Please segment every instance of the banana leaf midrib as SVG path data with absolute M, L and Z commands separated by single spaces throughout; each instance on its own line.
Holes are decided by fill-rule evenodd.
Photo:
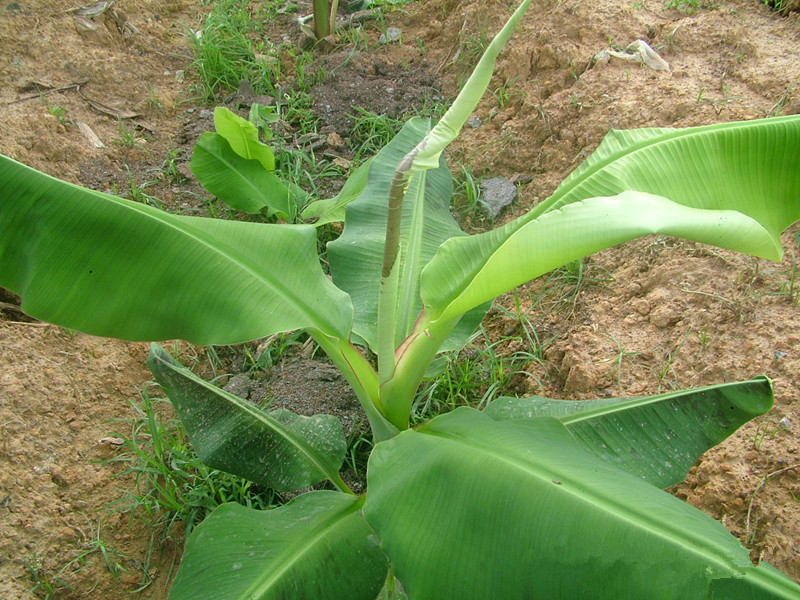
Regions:
M 247 600 L 262 598 L 281 578 L 287 572 L 303 559 L 306 554 L 313 552 L 319 541 L 334 533 L 336 527 L 352 514 L 360 510 L 364 497 L 354 501 L 353 506 L 348 506 L 331 514 L 315 527 L 315 534 L 299 543 L 295 543 L 290 546 L 282 548 L 281 556 L 287 558 L 281 562 L 277 569 L 271 569 L 255 582 L 242 597 Z
M 674 392 L 653 396 L 633 397 L 600 406 L 557 418 L 564 425 L 575 424 L 584 421 L 590 421 L 599 416 L 606 416 L 624 412 L 633 408 L 659 404 L 663 402 L 667 402 L 687 396 L 688 390 L 680 390 Z M 706 386 L 689 390 L 692 394 L 723 390 L 727 387 L 733 388 L 742 384 L 730 383 L 723 386 Z M 750 382 L 760 381 L 756 379 Z
M 253 197 L 261 198 L 263 194 L 261 190 L 252 179 L 245 176 L 232 162 L 225 158 L 222 154 L 210 151 L 208 147 L 198 144 L 198 147 L 224 165 L 229 173 L 233 173 L 237 180 L 243 182 L 247 188 L 252 190 Z M 251 156 L 245 157 L 241 156 L 231 147 L 232 151 L 243 160 L 247 161 L 251 161 L 256 163 L 268 173 L 272 172 L 264 167 L 260 160 Z M 229 145 L 229 143 L 224 137 L 219 134 L 215 134 L 211 133 L 212 136 L 218 136 L 221 141 Z M 245 147 L 249 154 L 249 148 Z
M 397 320 L 398 328 L 394 342 L 394 347 L 397 348 L 400 344 L 410 333 L 408 329 L 416 320 L 416 315 L 412 314 L 414 298 L 418 296 L 420 265 L 422 261 L 422 252 L 424 228 L 424 200 L 427 178 L 427 172 L 422 172 L 414 175 L 417 180 L 414 191 L 417 197 L 412 204 L 412 211 L 410 233 L 406 239 L 405 257 L 402 261 L 401 281 L 398 287 L 399 292 Z

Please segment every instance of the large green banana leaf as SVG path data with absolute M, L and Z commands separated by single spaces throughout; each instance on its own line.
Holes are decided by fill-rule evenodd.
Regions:
M 800 217 L 800 116 L 787 117 L 679 130 L 651 129 L 611 133 L 590 158 L 556 190 L 552 197 L 527 214 L 503 227 L 483 234 L 447 240 L 423 272 L 421 291 L 429 321 L 445 321 L 520 284 L 579 257 L 649 233 L 670 234 L 775 260 L 781 259 L 780 232 Z
M 0 155 L 0 285 L 23 296 L 23 310 L 38 318 L 92 334 L 134 340 L 184 339 L 200 344 L 227 344 L 253 339 L 281 331 L 310 327 L 347 340 L 352 320 L 352 306 L 347 294 L 336 288 L 326 277 L 318 261 L 315 228 L 304 225 L 270 225 L 176 216 L 147 206 L 57 180 Z
M 559 208 L 566 204 L 590 197 L 614 195 L 626 190 L 656 193 L 685 205 L 704 209 L 737 210 L 757 220 L 772 234 L 777 234 L 797 219 L 797 204 L 800 199 L 800 177 L 797 172 L 800 155 L 800 114 L 778 118 L 715 124 L 692 128 L 649 128 L 610 131 L 595 152 L 565 179 L 553 195 L 539 206 L 528 219 Z M 781 206 L 787 200 L 790 206 Z
M 152 344 L 147 363 L 157 381 L 163 388 L 177 412 L 194 448 L 203 462 L 210 467 L 238 475 L 278 491 L 292 491 L 328 479 L 343 491 L 348 489 L 338 474 L 345 457 L 346 443 L 340 421 L 331 415 L 300 416 L 285 410 L 265 412 L 245 400 L 224 391 L 198 377 L 182 366 L 158 345 Z
M 429 119 L 412 118 L 394 138 L 372 159 L 365 187 L 357 198 L 347 204 L 344 232 L 338 239 L 328 244 L 330 265 L 334 282 L 351 296 L 355 309 L 354 332 L 377 352 L 378 305 L 383 254 L 386 235 L 389 191 L 396 166 L 430 131 L 431 123 Z M 449 210 L 452 193 L 452 177 L 442 158 L 438 167 L 419 174 L 411 179 L 403 202 L 399 280 L 396 287 L 396 334 L 392 347 L 392 351 L 410 334 L 422 308 L 419 296 L 419 277 L 422 270 L 446 239 L 466 235 L 459 227 Z M 459 348 L 484 316 L 487 306 L 466 318 L 452 345 Z
M 387 563 L 361 513 L 362 499 L 331 491 L 317 491 L 302 495 L 283 507 L 262 512 L 235 504 L 226 504 L 219 507 L 194 530 L 187 543 L 181 566 L 170 592 L 170 600 L 276 600 L 324 598 L 328 600 L 375 600 L 387 575 Z
M 549 418 L 496 421 L 473 409 L 461 408 L 375 446 L 368 467 L 369 494 L 363 511 L 411 600 L 483 600 L 491 597 L 506 600 L 572 600 L 578 598 L 599 600 L 798 599 L 800 586 L 771 568 L 752 566 L 747 551 L 720 523 L 684 502 L 607 463 L 582 448 L 559 421 Z
M 483 412 L 496 420 L 528 418 L 547 416 L 559 419 L 582 446 L 609 463 L 658 487 L 665 488 L 684 480 L 689 470 L 704 452 L 720 443 L 746 422 L 767 412 L 773 405 L 772 385 L 767 378 L 761 377 L 751 381 L 717 385 L 642 398 L 619 399 L 614 398 L 579 401 L 556 400 L 538 396 L 523 398 L 501 397 L 492 402 Z

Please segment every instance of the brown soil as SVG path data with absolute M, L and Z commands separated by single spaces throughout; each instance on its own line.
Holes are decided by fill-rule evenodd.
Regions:
M 767 375 L 775 382 L 776 408 L 703 457 L 675 493 L 722 521 L 752 552 L 800 581 L 800 325 L 795 257 L 800 254 L 797 224 L 783 236 L 787 256 L 780 265 L 671 239 L 648 238 L 597 254 L 586 263 L 587 278 L 573 301 L 531 310 L 529 317 L 541 340 L 551 339 L 542 364 L 532 363 L 514 380 L 514 391 L 572 398 L 643 394 Z M 507 221 L 542 199 L 597 146 L 610 127 L 687 126 L 800 112 L 800 13 L 776 13 L 755 0 L 732 0 L 675 10 L 659 0 L 567 0 L 534 5 L 500 60 L 491 89 L 477 111 L 483 125 L 467 129 L 451 151 L 451 164 L 468 163 L 478 175 L 517 177 L 522 183 L 518 200 L 499 217 Z M 104 510 L 131 481 L 113 478 L 120 468 L 101 462 L 117 452 L 104 438 L 119 425 L 108 420 L 131 417 L 129 403 L 149 377 L 144 365 L 146 346 L 91 337 L 25 319 L 0 296 L 0 337 L 0 596 L 10 599 L 31 597 L 31 567 L 41 576 L 57 576 L 72 588 L 59 590 L 53 598 L 128 598 L 144 577 L 153 579 L 143 596 L 164 599 L 176 548 L 166 548 L 157 561 L 144 566 L 150 532 Z M 203 8 L 187 0 L 120 0 L 94 33 L 79 33 L 70 8 L 53 0 L 7 2 L 0 13 L 0 152 L 56 176 L 103 190 L 128 190 L 128 169 L 137 186 L 151 180 L 170 150 L 189 149 L 197 135 L 210 127 L 208 114 L 191 101 L 190 51 L 184 28 L 198 26 Z M 388 15 L 386 22 L 403 30 L 400 43 L 378 44 L 379 24 L 367 25 L 368 50 L 349 59 L 349 49 L 319 59 L 331 76 L 314 96 L 325 132 L 347 137 L 352 105 L 399 115 L 423 97 L 412 90 L 441 88 L 447 96 L 468 71 L 475 42 L 498 29 L 512 3 L 493 0 L 420 0 Z M 614 59 L 593 64 L 600 51 L 625 45 L 643 38 L 671 65 L 665 72 Z M 297 375 L 293 362 L 273 378 L 286 393 L 342 384 L 326 367 Z M 173 211 L 202 212 L 202 207 L 169 178 L 157 178 L 149 192 Z M 126 571 L 115 579 L 98 551 L 59 574 L 64 565 L 91 547 L 99 526 L 100 536 Z M 139 133 L 133 146 L 122 145 L 118 118 L 96 110 L 97 103 L 139 115 L 122 122 Z M 486 325 L 496 338 L 518 324 L 496 309 Z M 536 281 L 522 288 L 519 298 L 526 310 L 544 284 Z M 86 123 L 105 145 L 95 148 L 76 124 Z M 53 92 L 40 101 L 35 88 L 82 86 Z M 289 25 L 268 34 L 277 44 Z M 511 297 L 500 299 L 498 306 L 515 307 Z

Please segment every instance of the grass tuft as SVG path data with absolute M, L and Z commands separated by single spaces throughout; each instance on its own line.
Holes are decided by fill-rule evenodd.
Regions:
M 131 429 L 129 434 L 117 432 L 112 434 L 122 440 L 122 453 L 106 462 L 124 464 L 124 469 L 118 476 L 133 476 L 135 489 L 124 491 L 124 497 L 110 507 L 117 512 L 130 514 L 131 518 L 139 518 L 165 536 L 170 535 L 177 522 L 182 522 L 187 534 L 215 508 L 226 502 L 237 502 L 249 507 L 264 509 L 280 504 L 282 499 L 270 490 L 264 489 L 240 477 L 210 468 L 202 463 L 192 448 L 182 425 L 176 417 L 163 417 L 171 412 L 167 400 L 151 398 L 146 388 L 142 388 L 138 402 L 131 402 L 135 417 L 118 421 Z

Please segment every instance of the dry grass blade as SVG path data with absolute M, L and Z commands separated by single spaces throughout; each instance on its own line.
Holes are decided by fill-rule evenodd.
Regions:
M 755 532 L 752 526 L 752 512 L 756 496 L 759 492 L 766 484 L 767 482 L 784 473 L 795 469 L 800 468 L 800 463 L 799 463 L 771 472 L 764 477 L 754 491 L 751 497 L 746 516 L 746 535 L 747 539 L 755 539 Z

